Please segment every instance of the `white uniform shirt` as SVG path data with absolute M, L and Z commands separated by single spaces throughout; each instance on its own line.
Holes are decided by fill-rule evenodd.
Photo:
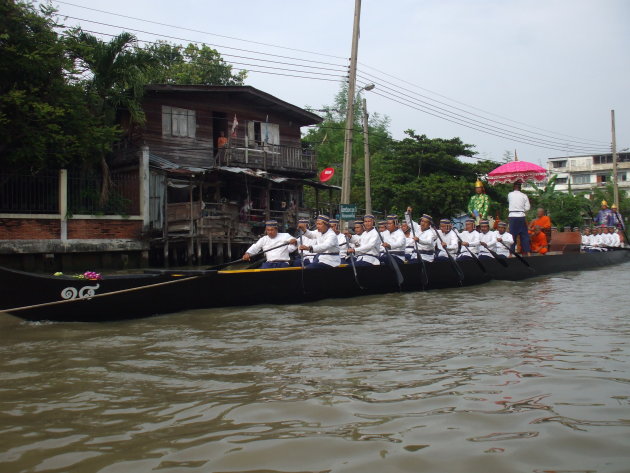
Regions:
M 400 260 L 404 260 L 404 254 L 405 250 L 406 242 L 405 236 L 401 229 L 397 229 L 393 232 L 387 231 L 382 234 L 384 242 L 390 245 L 389 251 L 395 256 L 399 258 Z M 381 243 L 382 252 L 385 252 L 384 248 Z
M 437 231 L 440 236 L 442 241 L 438 237 L 437 241 L 438 253 L 437 257 L 448 257 L 446 250 L 451 256 L 455 257 L 459 246 L 459 241 L 456 235 L 453 230 L 452 230 L 445 234 L 440 230 Z M 446 249 L 442 246 L 442 242 L 447 243 Z
M 465 242 L 469 243 L 468 247 L 475 256 L 478 252 L 479 244 L 479 233 L 475 229 L 471 232 L 465 230 L 459 233 L 461 239 Z M 462 246 L 461 250 L 459 255 L 464 256 L 471 257 L 467 250 Z
M 493 231 L 489 231 L 486 233 L 480 233 L 480 243 L 482 242 L 487 244 L 488 248 L 480 245 L 479 248 L 479 256 L 486 256 L 493 257 L 491 253 L 487 250 L 489 249 L 496 252 L 497 248 L 497 242 L 495 233 Z
M 415 247 L 414 242 L 415 242 L 411 235 L 411 232 L 409 232 L 409 236 L 405 236 L 405 254 L 408 255 L 415 255 Z
M 528 197 L 524 193 L 515 190 L 508 194 L 509 217 L 525 217 L 525 213 L 530 209 L 530 203 Z
M 612 233 L 614 234 L 610 234 L 611 238 L 611 244 L 610 246 L 616 247 L 620 247 L 621 245 L 621 243 L 619 235 L 616 233 Z
M 510 233 L 506 231 L 501 235 L 498 230 L 494 232 L 495 234 L 495 238 L 501 238 L 502 241 L 508 248 L 507 248 L 497 241 L 496 249 L 496 253 L 504 256 L 509 257 L 510 253 L 508 249 L 514 243 L 513 237 Z
M 306 231 L 305 236 L 314 240 L 310 245 L 312 247 L 313 253 L 317 253 L 317 262 L 332 266 L 340 266 L 339 246 L 337 236 L 333 230 L 330 228 L 323 234 L 318 231 Z
M 608 233 L 606 234 L 602 234 L 602 241 L 604 246 L 613 246 L 614 241 L 613 238 L 612 234 Z
M 337 242 L 338 240 L 340 258 L 344 260 L 347 256 L 347 247 L 348 249 L 346 238 L 344 234 L 343 233 L 339 233 L 338 235 L 337 233 Z
M 257 242 L 250 246 L 246 252 L 247 253 L 252 256 L 280 245 L 294 238 L 289 233 L 279 233 L 273 239 L 266 235 L 260 238 Z M 277 261 L 289 261 L 289 254 L 297 249 L 295 245 L 286 245 L 266 252 L 266 258 L 268 262 Z
M 379 255 L 379 250 L 381 242 L 378 232 L 374 227 L 369 231 L 364 231 L 360 236 L 354 235 L 352 241 L 356 244 L 355 255 L 359 261 L 365 261 L 376 266 L 380 264 Z

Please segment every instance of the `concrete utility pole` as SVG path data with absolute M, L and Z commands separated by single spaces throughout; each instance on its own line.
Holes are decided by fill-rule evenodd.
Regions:
M 372 214 L 371 188 L 370 157 L 368 138 L 368 120 L 369 116 L 367 110 L 366 100 L 364 97 L 362 102 L 363 106 L 363 123 L 364 145 L 364 152 L 365 184 L 365 198 L 366 214 Z
M 614 203 L 619 209 L 618 183 L 617 166 L 617 152 L 616 143 L 615 120 L 615 114 L 614 110 L 611 110 L 611 120 L 612 142 L 612 148 L 613 170 L 613 177 L 614 199 Z
M 360 23 L 361 0 L 355 0 L 355 8 L 353 32 L 352 47 L 350 62 L 349 76 L 347 96 L 347 113 L 345 134 L 344 147 L 343 173 L 341 197 L 341 204 L 350 204 L 350 199 L 352 164 L 353 127 L 354 125 L 354 104 L 356 81 L 357 58 Z

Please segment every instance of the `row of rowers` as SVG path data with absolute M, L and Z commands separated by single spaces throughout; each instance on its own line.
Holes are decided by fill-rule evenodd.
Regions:
M 594 228 L 584 227 L 582 233 L 582 249 L 586 252 L 594 252 L 614 250 L 623 246 L 622 237 L 623 234 L 614 226 L 602 225 Z
M 275 220 L 266 222 L 265 235 L 249 248 L 242 258 L 247 261 L 259 253 L 265 253 L 266 261 L 260 268 L 278 268 L 290 266 L 303 266 L 310 269 L 337 266 L 354 262 L 357 266 L 384 265 L 390 257 L 400 264 L 418 262 L 418 257 L 427 262 L 457 258 L 507 258 L 514 243 L 512 235 L 506 231 L 508 225 L 499 222 L 497 231 L 490 231 L 489 221 L 481 221 L 480 232 L 476 230 L 472 219 L 466 220 L 466 231 L 458 232 L 448 219 L 441 220 L 439 230 L 435 227 L 431 216 L 424 214 L 418 223 L 411 220 L 409 210 L 400 226 L 396 215 L 388 215 L 383 228 L 376 229 L 374 215 L 365 215 L 363 220 L 354 221 L 354 233 L 340 232 L 338 220 L 321 215 L 316 218 L 316 229 L 310 231 L 308 219 L 300 219 L 298 237 L 278 232 L 278 224 Z M 298 252 L 292 260 L 290 254 Z

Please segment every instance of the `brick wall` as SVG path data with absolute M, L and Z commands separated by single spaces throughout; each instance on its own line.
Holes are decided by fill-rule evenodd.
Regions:
M 134 220 L 79 220 L 69 219 L 68 224 L 68 239 L 141 239 L 142 221 Z M 60 221 L 53 219 L 23 219 L 1 218 L 0 223 L 0 240 L 27 240 L 60 239 Z
M 128 220 L 72 220 L 68 220 L 68 239 L 139 239 L 141 236 L 142 222 L 136 220 L 132 221 Z
M 25 240 L 48 239 L 60 239 L 60 221 L 48 219 L 22 219 L 2 218 L 0 221 L 0 240 Z

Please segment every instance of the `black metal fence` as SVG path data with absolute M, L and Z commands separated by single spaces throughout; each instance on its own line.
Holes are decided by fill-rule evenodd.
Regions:
M 68 174 L 68 212 L 72 215 L 139 215 L 139 180 L 137 172 L 133 173 L 115 174 L 111 176 L 107 191 L 103 194 L 103 181 L 102 177 L 95 175 Z
M 139 183 L 138 172 L 112 174 L 107 193 L 102 193 L 103 178 L 97 175 L 88 175 L 76 173 L 68 173 L 67 186 L 67 207 L 69 215 L 139 215 Z M 34 175 L 14 174 L 0 174 L 0 213 L 33 214 L 59 214 L 60 208 L 59 171 L 49 171 Z
M 59 173 L 55 171 L 34 175 L 12 174 L 0 174 L 0 213 L 46 214 L 56 214 L 59 210 Z

